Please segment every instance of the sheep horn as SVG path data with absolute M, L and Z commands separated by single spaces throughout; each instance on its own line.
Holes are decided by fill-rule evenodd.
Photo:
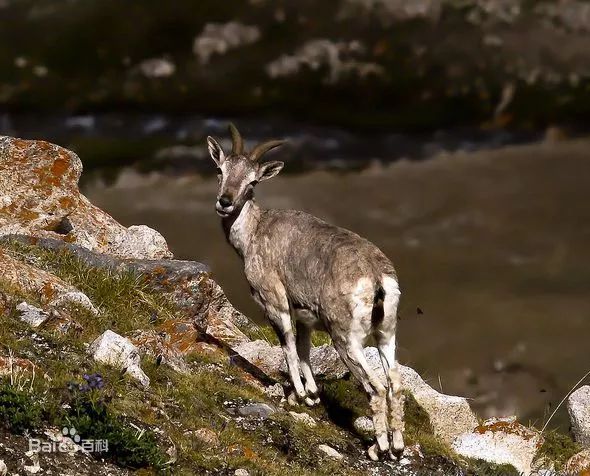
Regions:
M 244 145 L 243 140 L 239 132 L 233 123 L 229 123 L 229 131 L 231 135 L 232 141 L 232 154 L 236 154 L 238 155 L 243 154 Z
M 258 145 L 252 150 L 249 156 L 251 161 L 255 162 L 260 159 L 261 156 L 272 149 L 282 145 L 287 141 L 283 140 L 273 140 L 271 141 L 265 142 Z

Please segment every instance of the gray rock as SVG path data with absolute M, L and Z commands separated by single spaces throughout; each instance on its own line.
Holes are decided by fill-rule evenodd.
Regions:
M 572 431 L 575 441 L 586 447 L 590 447 L 590 386 L 586 385 L 581 387 L 572 393 L 568 399 L 567 406 L 572 428 Z
M 6 465 L 4 461 L 0 459 L 0 476 L 4 476 L 7 474 L 8 470 Z
M 449 444 L 460 434 L 471 431 L 478 426 L 478 420 L 465 398 L 457 396 L 446 395 L 436 391 L 425 382 L 416 371 L 409 367 L 400 365 L 400 370 L 402 386 L 412 394 L 418 404 L 428 413 L 435 435 L 439 436 L 442 440 Z
M 276 383 L 276 384 L 265 387 L 264 392 L 266 395 L 272 398 L 276 398 L 281 399 L 285 398 L 285 394 L 283 386 L 279 383 Z
M 151 58 L 143 61 L 138 65 L 138 69 L 145 77 L 150 78 L 164 78 L 172 76 L 176 71 L 176 65 L 168 59 L 164 58 Z
M 294 420 L 307 426 L 312 428 L 317 426 L 317 423 L 313 417 L 306 413 L 298 413 L 290 410 L 289 414 Z
M 471 458 L 481 459 L 496 464 L 510 464 L 522 475 L 527 476 L 531 474 L 533 462 L 543 441 L 541 434 L 516 422 L 516 417 L 511 418 L 494 418 L 487 420 L 474 431 L 458 436 L 452 444 L 452 449 L 460 455 Z
M 441 394 L 428 385 L 413 369 L 400 364 L 400 372 L 403 387 L 412 393 L 417 402 L 429 415 L 435 434 L 449 444 L 459 435 L 473 430 L 478 424 L 478 420 L 465 398 Z M 266 374 L 274 378 L 282 379 L 287 374 L 282 349 L 278 346 L 272 346 L 268 342 L 260 340 L 243 344 L 235 348 L 237 353 L 252 364 L 263 370 Z M 349 372 L 334 347 L 329 344 L 311 348 L 311 365 L 317 377 L 334 379 L 341 378 Z M 383 381 L 385 377 L 378 351 L 375 347 L 366 347 L 365 354 L 372 369 Z
M 321 452 L 328 457 L 334 459 L 339 460 L 343 460 L 344 456 L 335 449 L 329 446 L 324 444 L 320 444 L 317 448 Z
M 246 417 L 254 417 L 263 419 L 267 419 L 269 417 L 277 411 L 274 407 L 264 403 L 253 403 L 238 407 L 237 411 L 239 415 Z
M 354 429 L 358 435 L 367 440 L 373 440 L 375 432 L 374 429 L 374 425 L 372 419 L 366 416 L 362 416 L 355 419 L 353 423 Z
M 246 469 L 242 468 L 235 469 L 234 476 L 250 476 L 250 474 Z
M 144 373 L 140 366 L 140 356 L 138 350 L 129 339 L 121 336 L 110 330 L 107 330 L 93 342 L 91 344 L 88 350 L 96 361 L 122 369 L 125 369 L 127 374 L 138 380 L 145 387 L 149 386 L 150 381 L 148 376 Z
M 24 301 L 15 306 L 19 314 L 19 318 L 31 326 L 35 328 L 39 326 L 49 319 L 50 315 L 49 313 L 41 309 L 31 305 Z

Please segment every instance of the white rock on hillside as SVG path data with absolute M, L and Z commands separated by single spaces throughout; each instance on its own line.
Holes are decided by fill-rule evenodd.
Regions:
M 259 40 L 261 34 L 259 28 L 254 25 L 245 25 L 239 22 L 232 21 L 224 24 L 216 23 L 211 23 L 207 24 L 202 32 L 195 38 L 193 46 L 193 52 L 199 59 L 202 64 L 207 64 L 213 55 L 221 55 L 230 50 L 254 43 Z
M 89 352 L 96 361 L 117 367 L 122 369 L 126 369 L 126 373 L 138 380 L 144 386 L 149 386 L 150 381 L 148 376 L 144 373 L 140 366 L 140 356 L 137 349 L 130 340 L 117 334 L 111 330 L 107 330 L 92 343 L 89 348 Z
M 590 386 L 586 385 L 581 387 L 572 393 L 568 399 L 567 406 L 572 428 L 572 432 L 575 440 L 583 446 L 590 447 Z
M 354 419 L 353 425 L 355 432 L 361 437 L 369 440 L 373 438 L 375 433 L 374 426 L 372 419 L 366 416 L 362 416 Z
M 335 449 L 329 446 L 324 444 L 320 444 L 317 448 L 321 452 L 328 457 L 333 459 L 340 460 L 344 459 L 344 456 Z
M 298 413 L 293 411 L 289 411 L 289 415 L 296 421 L 305 425 L 312 428 L 317 426 L 317 423 L 313 417 L 306 413 Z
M 533 461 L 543 441 L 541 434 L 518 423 L 515 417 L 509 418 L 492 418 L 487 420 L 473 431 L 459 436 L 452 444 L 452 449 L 460 455 L 471 458 L 480 459 L 497 464 L 508 464 L 514 466 L 520 474 L 527 476 L 531 474 Z
M 25 322 L 29 325 L 34 328 L 38 327 L 51 317 L 50 316 L 49 313 L 41 309 L 27 303 L 28 302 L 23 301 L 16 306 L 16 310 L 19 312 L 19 316 L 21 320 Z

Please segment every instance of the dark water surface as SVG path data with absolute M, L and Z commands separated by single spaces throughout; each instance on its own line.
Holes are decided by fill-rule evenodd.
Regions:
M 400 360 L 416 367 L 436 388 L 469 396 L 482 415 L 518 413 L 523 419 L 541 423 L 546 413 L 590 367 L 589 341 L 590 331 L 590 141 L 580 141 L 509 147 L 493 151 L 446 155 L 420 162 L 401 161 L 385 166 L 376 165 L 362 172 L 345 174 L 322 171 L 277 178 L 258 187 L 257 199 L 263 206 L 301 209 L 361 234 L 380 246 L 396 265 L 402 286 L 401 322 L 398 336 Z M 193 175 L 174 177 L 157 174 L 140 175 L 128 169 L 109 187 L 98 181 L 87 183 L 84 191 L 91 200 L 126 225 L 144 223 L 161 231 L 178 258 L 192 258 L 209 264 L 234 305 L 249 316 L 262 323 L 260 312 L 250 298 L 239 259 L 225 241 L 213 207 L 217 180 Z M 564 423 L 566 414 L 562 411 L 555 423 Z M 416 307 L 424 311 L 417 316 Z

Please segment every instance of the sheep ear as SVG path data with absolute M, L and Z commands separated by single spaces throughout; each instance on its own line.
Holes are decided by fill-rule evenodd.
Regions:
M 213 137 L 209 136 L 207 138 L 208 149 L 211 157 L 217 166 L 222 166 L 221 165 L 225 159 L 225 155 L 222 148 L 216 140 Z
M 272 161 L 261 164 L 258 173 L 258 181 L 268 180 L 268 179 L 272 178 L 278 174 L 282 169 L 284 165 L 284 162 L 278 161 Z

